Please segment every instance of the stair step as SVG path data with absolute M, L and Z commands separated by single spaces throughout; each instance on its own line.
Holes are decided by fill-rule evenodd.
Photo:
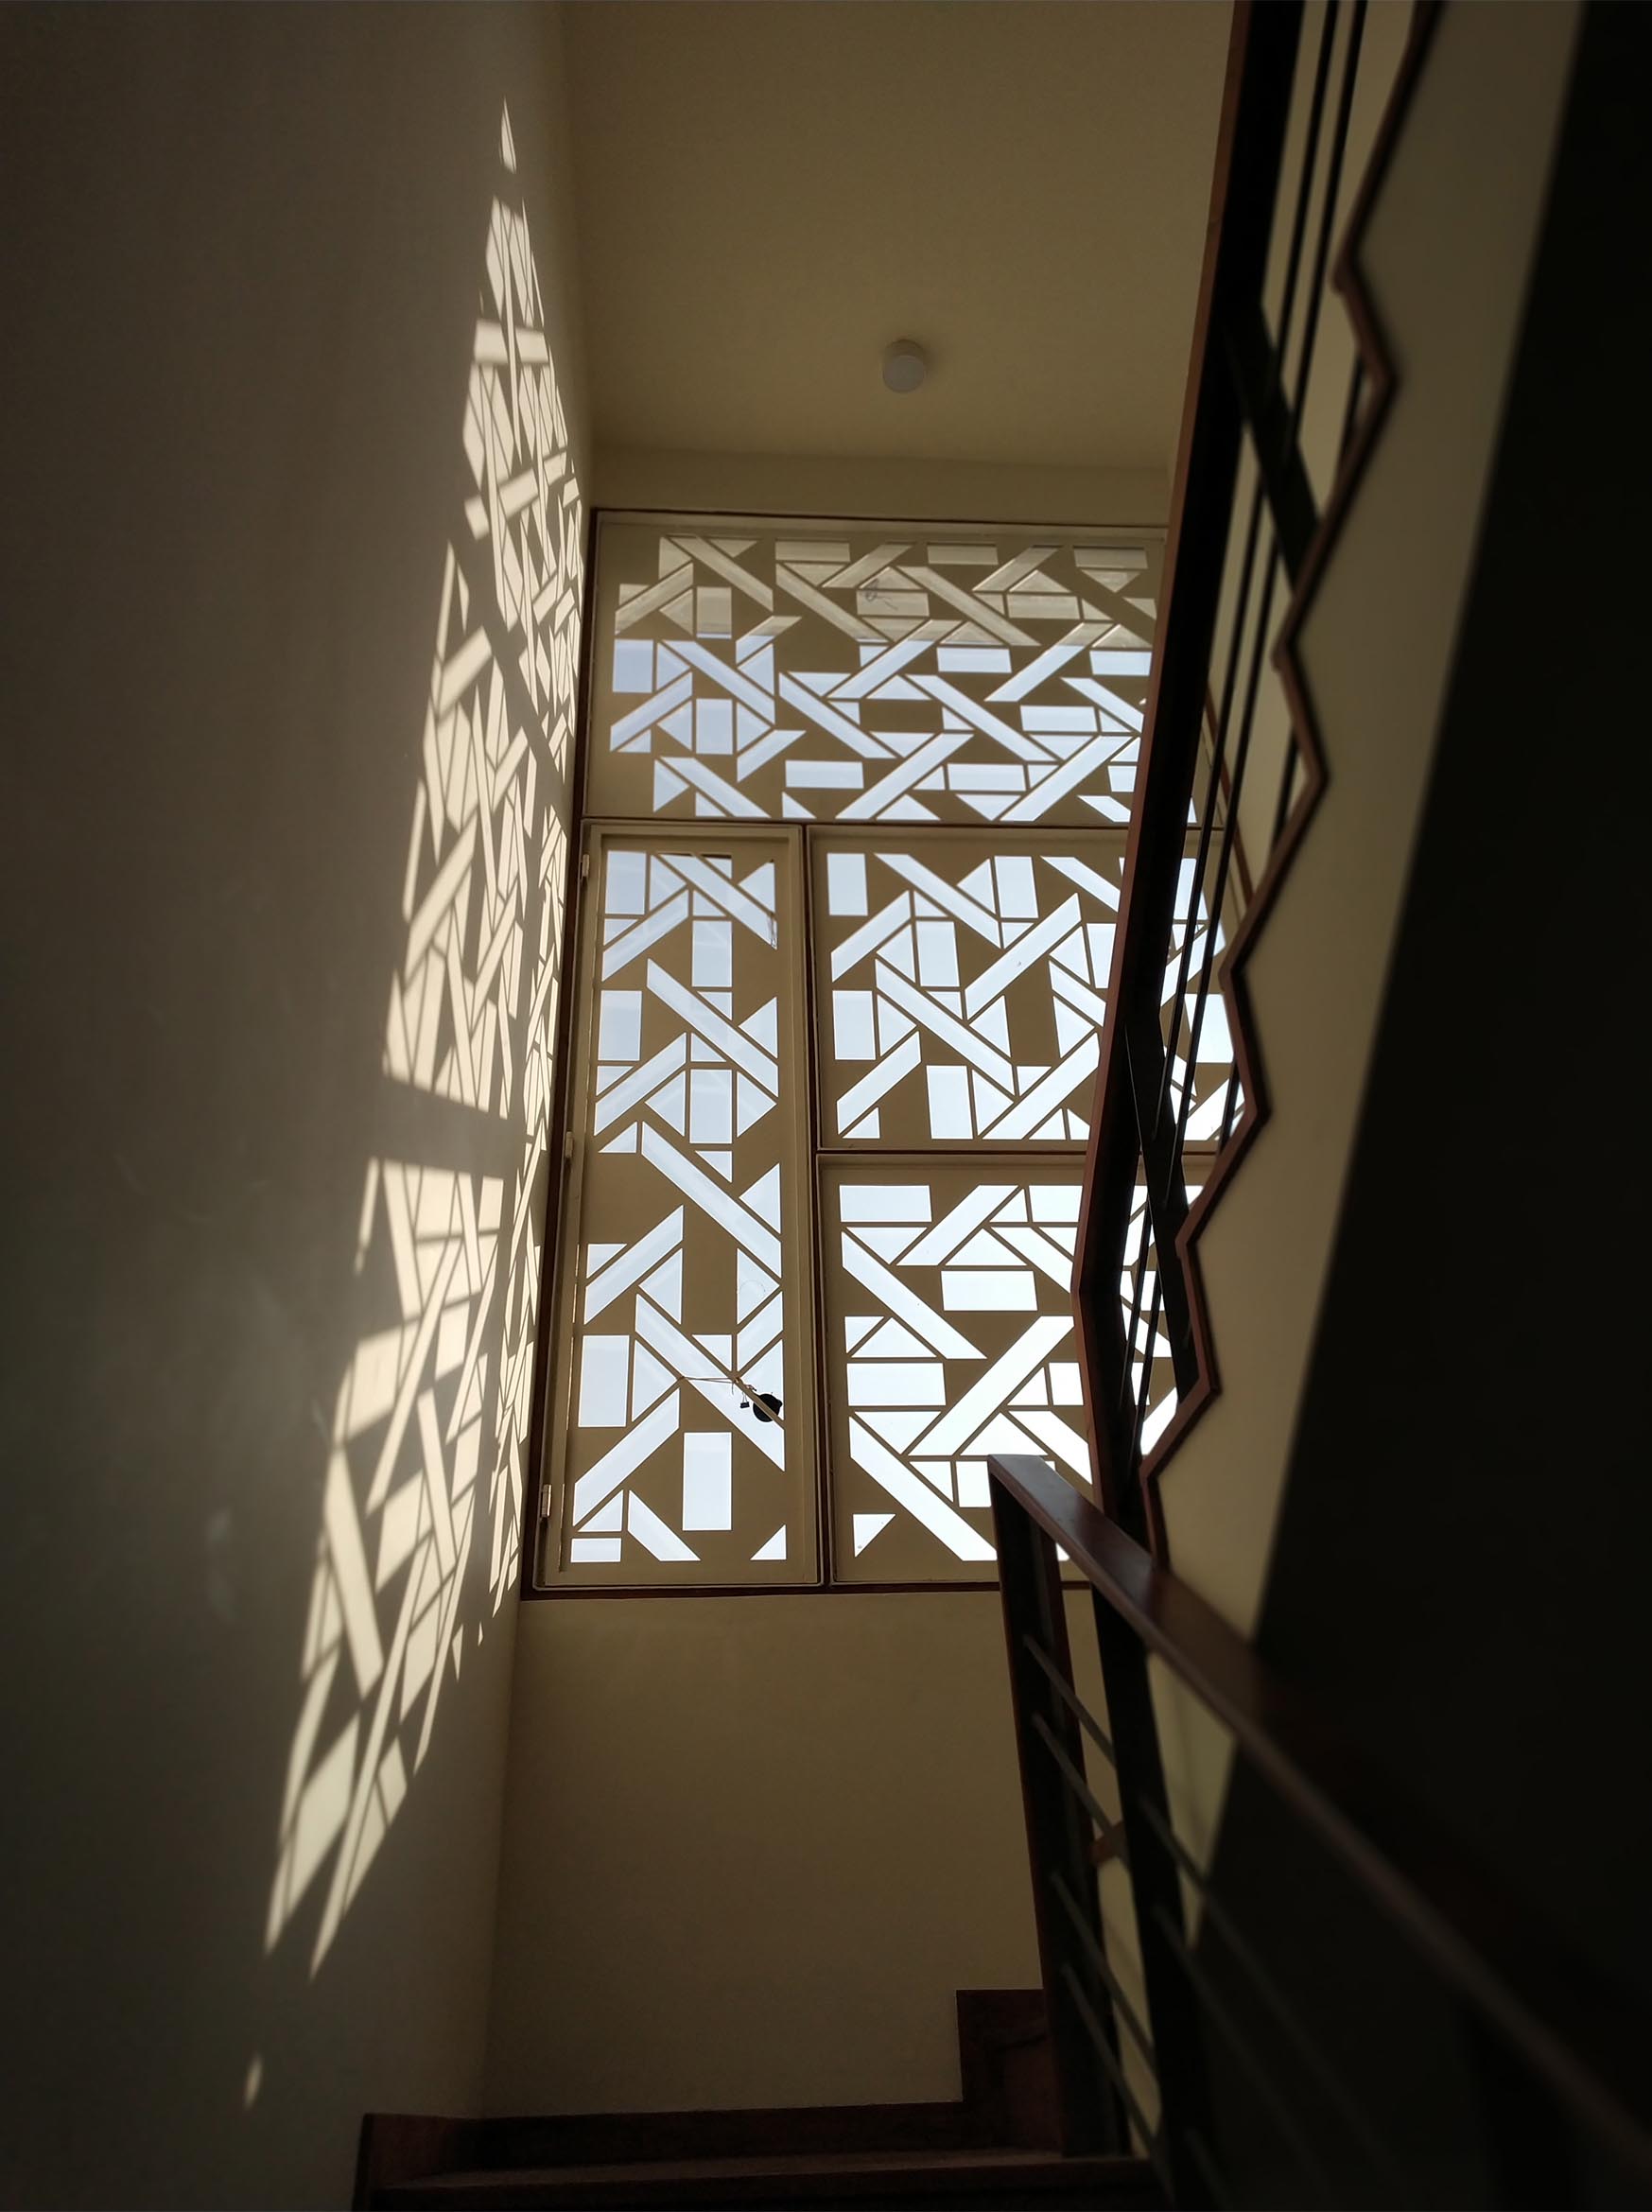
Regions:
M 617 2166 L 752 2156 L 959 2151 L 979 2145 L 1006 2147 L 1018 2138 L 990 2132 L 986 2116 L 957 2100 L 915 2103 L 518 2116 L 437 2122 L 434 2134 L 421 2134 L 419 2121 L 375 2115 L 371 2126 L 389 2148 L 393 2164 L 376 2168 L 384 2181 L 432 2171 Z
M 815 2152 L 435 2173 L 377 2189 L 374 2202 L 386 2207 L 521 2207 L 775 2206 L 797 2203 L 1032 2205 L 1075 2202 L 1108 2207 L 1159 2206 L 1163 2201 L 1146 2160 L 1106 2156 L 1062 2157 L 1051 2151 L 974 2148 L 953 2151 Z
M 689 2207 L 855 2203 L 860 2212 L 925 2203 L 1012 2208 L 1075 2203 L 1113 2207 L 1159 2206 L 1164 2202 L 1145 2160 L 1096 2156 L 1063 2160 L 1055 2150 L 1054 2085 L 1041 1991 L 972 1989 L 957 1994 L 962 2099 L 943 2101 L 473 2117 L 376 2113 L 364 2117 L 355 2203 L 363 2207 L 469 2206 Z

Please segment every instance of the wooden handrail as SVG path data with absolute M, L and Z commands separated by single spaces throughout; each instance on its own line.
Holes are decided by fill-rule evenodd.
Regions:
M 1280 403 L 1283 357 L 1272 357 L 1261 299 L 1301 10 L 1279 0 L 1239 0 L 1167 544 L 1163 608 L 1149 694 L 1085 1178 L 1075 1271 L 1083 1379 L 1099 1496 L 1165 1559 L 1169 1543 L 1156 1487 L 1165 1467 L 1221 1390 L 1221 1375 L 1199 1254 L 1203 1236 L 1271 1112 L 1271 1093 L 1248 984 L 1247 966 L 1326 784 L 1325 750 L 1296 650 L 1297 638 L 1386 416 L 1398 378 L 1361 259 L 1366 227 L 1421 73 L 1443 0 L 1416 0 L 1408 41 L 1330 274 L 1352 326 L 1364 391 L 1323 511 L 1313 529 L 1293 417 Z M 1152 1101 L 1167 1092 L 1168 1063 L 1157 1033 L 1186 824 L 1203 752 L 1215 629 L 1245 422 L 1264 485 L 1292 586 L 1272 651 L 1288 711 L 1295 788 L 1270 850 L 1247 856 L 1259 871 L 1209 990 L 1224 1002 L 1241 1112 L 1196 1196 L 1186 1196 L 1179 1147 L 1159 1136 Z M 1134 1362 L 1114 1295 L 1141 1176 L 1146 1182 L 1178 1402 L 1150 1451 L 1141 1452 L 1130 1395 L 1120 1395 Z M 1230 825 L 1238 799 L 1218 729 L 1216 744 Z M 1235 842 L 1233 856 L 1242 882 L 1249 873 Z M 1288 451 L 1267 448 L 1288 430 Z
M 1135 1527 L 1153 1503 L 1138 1488 L 1133 1410 L 1107 1385 L 1131 1370 L 1115 1290 L 1143 1149 L 1136 1090 L 1152 1073 L 1132 1067 L 1130 1030 L 1137 1019 L 1157 1038 L 1165 965 L 1209 690 L 1210 659 L 1243 437 L 1243 407 L 1223 355 L 1223 332 L 1261 290 L 1291 93 L 1300 11 L 1243 0 L 1235 9 L 1204 261 L 1166 547 L 1164 604 L 1150 679 L 1141 756 L 1126 848 L 1124 881 L 1087 1156 L 1075 1267 L 1083 1385 L 1100 1493 L 1110 1509 Z M 1178 1159 L 1173 1162 L 1173 1188 L 1150 1191 L 1152 1211 L 1173 1233 L 1160 1238 L 1160 1278 L 1183 1309 L 1174 1354 L 1181 1361 L 1200 1316 L 1186 1310 L 1174 1239 L 1187 1211 Z
M 1636 2003 L 1569 1952 L 1302 1694 L 1275 1675 L 1255 1650 L 1192 1590 L 1156 1566 L 1150 1554 L 1041 1458 L 994 1455 L 987 1461 L 991 1481 L 1056 1545 L 1096 1594 L 1231 1733 L 1237 1746 L 1303 1826 L 1312 1831 L 1440 1977 L 1472 2005 L 1569 2107 L 1641 2177 L 1652 2184 L 1651 2027 Z
M 1048 1904 L 1071 1892 L 1075 1864 L 1095 1868 L 1114 1829 L 1048 1740 L 1086 1717 L 1071 1687 L 1055 1550 L 1089 1583 L 1118 1771 L 1122 1825 L 1163 2115 L 1156 2142 L 1178 2204 L 1225 2200 L 1204 2018 L 1191 2018 L 1192 1944 L 1182 1937 L 1183 1879 L 1194 1867 L 1174 1836 L 1147 1661 L 1155 1656 L 1224 1727 L 1295 1825 L 1315 1838 L 1449 2000 L 1469 2019 L 1478 2064 L 1515 2080 L 1546 2122 L 1567 2116 L 1652 2193 L 1652 2027 L 1642 2007 L 1494 1877 L 1313 1699 L 1284 1680 L 1198 1595 L 1170 1574 L 1156 1474 L 1220 1385 L 1196 1251 L 1199 1233 L 1270 1107 L 1243 967 L 1324 780 L 1323 753 L 1294 643 L 1396 384 L 1359 258 L 1365 227 L 1423 64 L 1439 7 L 1422 0 L 1342 246 L 1338 269 L 1360 358 L 1334 481 L 1323 514 L 1314 515 L 1296 434 L 1309 373 L 1311 321 L 1285 387 L 1290 314 L 1271 328 L 1262 308 L 1296 68 L 1302 9 L 1238 0 L 1167 554 L 1164 602 L 1150 689 L 1084 1188 L 1073 1282 L 1096 1489 L 1092 1503 L 1039 1457 L 988 1457 L 1044 1975 L 1059 2050 L 1061 1992 L 1084 1964 Z M 1201 817 L 1196 894 L 1219 919 L 1261 653 L 1274 645 L 1296 763 L 1278 798 L 1278 834 L 1219 970 L 1211 927 L 1196 991 L 1226 998 L 1242 1115 L 1191 1204 L 1182 1165 L 1198 1016 L 1191 1017 L 1182 1102 L 1167 1118 L 1180 1033 L 1161 1028 L 1190 817 L 1213 679 L 1212 654 L 1246 439 L 1260 478 L 1233 589 L 1243 606 L 1263 509 L 1291 599 L 1276 639 L 1262 594 L 1241 683 L 1242 616 L 1232 613 L 1215 764 L 1226 775 L 1229 729 L 1237 747 L 1219 837 L 1211 811 Z M 1316 316 L 1354 78 L 1343 81 L 1306 300 Z M 1139 1444 L 1150 1392 L 1160 1310 L 1179 1403 L 1149 1455 Z M 1284 297 L 1293 297 L 1314 165 L 1305 153 L 1290 223 Z M 1492 2157 L 1520 2168 L 1530 2143 L 1505 2110 L 1487 2121 Z M 1331 16 L 1327 13 L 1312 100 L 1329 96 Z M 1152 1314 L 1139 1314 L 1150 1237 L 1157 1249 Z M 1191 971 L 1185 956 L 1172 992 L 1178 1026 Z M 1139 1248 L 1130 1242 L 1144 1184 Z M 1093 2123 L 1075 2093 L 1074 2125 Z

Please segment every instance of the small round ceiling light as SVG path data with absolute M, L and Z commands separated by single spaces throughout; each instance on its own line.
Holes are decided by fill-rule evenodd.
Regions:
M 909 339 L 898 339 L 885 349 L 882 364 L 882 375 L 886 388 L 896 393 L 908 393 L 919 388 L 926 379 L 929 365 L 927 355 L 922 347 Z

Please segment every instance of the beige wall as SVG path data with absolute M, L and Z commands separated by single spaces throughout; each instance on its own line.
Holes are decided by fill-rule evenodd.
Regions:
M 952 1994 L 962 1986 L 1030 1987 L 1038 1978 L 1000 1611 L 995 1593 L 978 1592 L 549 1601 L 525 1606 L 519 1632 L 487 2094 L 494 2111 L 601 2111 L 942 2099 L 959 2094 Z
M 1163 525 L 1168 510 L 1168 478 L 1155 469 L 1063 468 L 918 459 L 665 451 L 598 446 L 593 504 L 600 507 L 787 514 L 1059 524 Z
M 7 1513 L 0 1602 L 11 1661 L 0 1719 L 5 1800 L 0 2200 L 18 2204 L 347 2203 L 364 2108 L 461 2109 L 480 2094 L 514 1611 L 489 1614 L 486 1507 L 461 1599 L 462 1670 L 447 1669 L 427 1752 L 319 1971 L 311 1963 L 330 1859 L 270 1952 L 265 1943 L 336 1396 L 361 1332 L 384 1324 L 377 1263 L 355 1269 L 366 1160 L 378 1155 L 503 1176 L 508 1217 L 521 1129 L 388 1084 L 381 1067 L 389 985 L 409 934 L 401 907 L 444 561 L 468 485 L 460 439 L 506 96 L 579 469 L 586 473 L 553 16 L 542 9 L 0 9 L 0 194 L 7 327 L 0 353 L 3 800 L 9 841 L 0 900 L 7 966 L 5 1385 L 0 1400 Z M 502 1313 L 497 1298 L 479 1337 L 491 1425 Z

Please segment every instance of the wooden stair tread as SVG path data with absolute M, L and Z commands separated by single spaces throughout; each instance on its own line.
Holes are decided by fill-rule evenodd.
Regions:
M 1098 2154 L 1066 2159 L 1059 2155 L 1043 1994 L 1037 1990 L 971 1990 L 957 1995 L 962 2099 L 875 2104 L 472 2116 L 369 2114 L 364 2122 L 355 2203 L 360 2207 L 494 2208 L 558 2207 L 558 2212 L 620 2212 L 641 2207 L 769 2212 L 793 2204 L 855 2205 L 861 2212 L 920 2205 L 1020 2209 L 1077 2203 L 1118 2211 L 1164 2205 L 1152 2168 L 1143 2159 Z
M 400 2165 L 405 2179 L 428 2171 L 457 2172 L 504 2168 L 534 2169 L 640 2165 L 707 2158 L 961 2150 L 983 2143 L 1005 2145 L 1015 2138 L 992 2136 L 981 2117 L 961 2101 L 955 2100 L 899 2104 L 496 2116 L 449 2123 L 452 2132 L 441 2154 L 428 2154 L 419 2166 Z
M 846 2196 L 913 2191 L 914 2197 L 989 2196 L 1000 2202 L 1006 2189 L 1053 2197 L 1083 2188 L 1091 2202 L 1143 2204 L 1159 2202 L 1148 2162 L 1136 2158 L 1096 2155 L 1063 2158 L 1056 2151 L 983 2146 L 970 2149 L 788 2152 L 435 2173 L 379 2190 L 375 2202 L 387 2206 L 556 2204 L 561 2202 L 627 2205 L 704 2203 L 841 2201 Z
M 1111 2169 L 1122 2163 L 1132 2167 L 1141 2162 L 1097 2155 L 1064 2158 L 1057 2152 L 1011 2147 L 978 2147 L 946 2151 L 872 2151 L 729 2155 L 663 2161 L 654 2159 L 512 2169 L 514 2178 L 536 2181 L 548 2179 L 567 2180 L 661 2174 L 791 2174 L 799 2170 L 888 2170 L 1026 2168 L 1064 2168 L 1069 2170 Z M 496 2168 L 432 2176 L 409 2186 L 426 2186 L 427 2181 L 469 2185 L 483 2179 L 500 2178 Z

